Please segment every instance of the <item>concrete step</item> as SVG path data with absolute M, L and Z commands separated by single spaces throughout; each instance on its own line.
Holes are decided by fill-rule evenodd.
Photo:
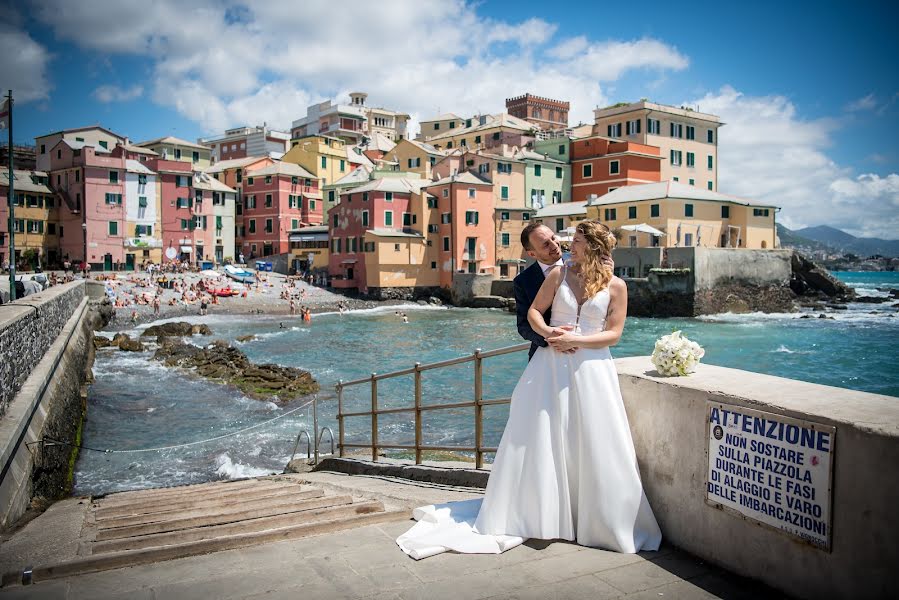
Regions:
M 205 539 L 172 546 L 156 547 L 100 554 L 63 562 L 53 565 L 38 565 L 33 568 L 32 577 L 35 582 L 164 561 L 267 543 L 325 534 L 379 523 L 408 520 L 410 516 L 408 509 L 360 514 L 346 518 L 302 524 L 257 532 L 232 534 L 212 539 Z M 3 586 L 16 584 L 21 577 L 21 571 L 5 573 L 1 581 Z
M 149 534 L 136 537 L 98 541 L 92 544 L 92 554 L 97 554 L 155 547 L 180 545 L 188 543 L 247 533 L 260 533 L 264 531 L 315 524 L 319 522 L 342 521 L 366 514 L 384 512 L 383 504 L 379 501 L 366 501 L 360 503 L 315 509 L 299 512 L 246 520 L 238 522 L 164 533 Z
M 94 520 L 98 529 L 107 529 L 182 519 L 219 514 L 225 514 L 235 511 L 241 511 L 278 506 L 291 506 L 302 501 L 325 496 L 324 490 L 316 487 L 303 490 L 299 490 L 294 494 L 239 501 L 230 501 L 217 506 L 202 508 L 192 508 L 119 517 L 110 517 Z
M 262 478 L 257 479 L 222 480 L 199 484 L 193 484 L 162 488 L 149 488 L 145 489 L 112 493 L 104 496 L 97 497 L 93 499 L 111 503 L 122 502 L 128 502 L 149 497 L 162 498 L 169 496 L 189 494 L 193 493 L 202 494 L 212 490 L 232 489 L 233 490 L 251 487 L 257 487 L 264 483 L 289 481 L 303 483 L 297 479 L 287 480 L 283 478 Z
M 259 489 L 248 488 L 239 492 L 216 493 L 205 496 L 198 496 L 187 500 L 161 501 L 142 500 L 133 504 L 120 504 L 113 506 L 107 506 L 102 500 L 97 503 L 96 516 L 98 520 L 112 518 L 155 513 L 161 513 L 175 511 L 218 506 L 228 503 L 240 503 L 245 501 L 290 496 L 309 489 L 290 484 L 273 487 L 265 486 Z
M 199 490 L 186 488 L 175 493 L 159 492 L 137 496 L 123 495 L 128 493 L 110 495 L 96 500 L 98 504 L 109 507 L 151 505 L 161 503 L 184 502 L 196 499 L 203 499 L 217 497 L 240 496 L 244 494 L 263 490 L 286 489 L 298 487 L 297 483 L 289 481 L 261 481 L 257 485 L 237 486 L 220 485 Z
M 96 540 L 101 541 L 142 536 L 153 534 L 241 522 L 267 517 L 271 517 L 330 507 L 353 504 L 352 496 L 324 496 L 305 500 L 284 502 L 267 506 L 249 508 L 242 506 L 235 509 L 215 511 L 204 515 L 167 519 L 162 521 L 118 527 L 108 527 L 98 528 Z

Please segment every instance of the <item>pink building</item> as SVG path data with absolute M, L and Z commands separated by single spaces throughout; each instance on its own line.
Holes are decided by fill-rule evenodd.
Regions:
M 193 185 L 192 163 L 173 160 L 157 159 L 146 160 L 146 165 L 157 173 L 157 185 L 160 196 L 162 255 L 165 263 L 176 259 L 185 262 L 195 262 L 201 258 L 196 248 L 194 232 L 198 221 L 195 217 L 202 217 L 203 203 L 195 203 L 195 191 Z M 201 242 L 200 249 L 206 251 Z
M 62 139 L 49 150 L 49 185 L 59 200 L 59 229 L 61 258 L 75 262 L 86 259 L 94 269 L 110 270 L 123 265 L 134 267 L 134 255 L 127 262 L 124 243 L 126 217 L 124 203 L 126 165 L 124 156 L 115 156 L 105 148 Z
M 440 257 L 440 287 L 451 287 L 453 274 L 457 272 L 493 274 L 496 262 L 493 186 L 467 171 L 438 180 L 426 187 L 427 192 L 436 198 L 436 205 L 440 212 L 440 222 L 438 226 Z
M 364 292 L 367 288 L 367 279 L 364 241 L 366 232 L 374 229 L 400 232 L 420 228 L 416 220 L 420 210 L 415 210 L 413 203 L 416 198 L 420 201 L 420 189 L 427 181 L 391 177 L 376 179 L 341 194 L 340 202 L 328 211 L 330 244 L 329 271 L 332 286 L 336 288 L 354 288 Z
M 319 225 L 323 223 L 323 204 L 318 179 L 297 164 L 275 161 L 269 164 L 259 164 L 248 167 L 242 178 L 242 196 L 243 200 L 241 236 L 241 251 L 247 259 L 290 253 L 289 235 L 290 230 L 309 225 Z

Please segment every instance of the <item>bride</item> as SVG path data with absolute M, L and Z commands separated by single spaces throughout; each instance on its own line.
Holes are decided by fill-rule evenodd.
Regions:
M 498 553 L 522 543 L 527 538 L 570 540 L 582 545 L 629 553 L 658 549 L 662 536 L 642 487 L 634 448 L 609 347 L 617 343 L 623 332 L 627 308 L 627 285 L 604 263 L 615 244 L 615 236 L 599 221 L 584 221 L 577 226 L 571 248 L 571 265 L 550 270 L 527 315 L 533 330 L 545 336 L 549 346 L 538 348 L 513 391 L 508 421 L 501 440 L 483 499 L 417 508 L 412 515 L 419 522 L 396 541 L 413 558 L 423 558 L 449 550 L 468 553 Z M 551 306 L 551 324 L 546 323 L 542 315 Z

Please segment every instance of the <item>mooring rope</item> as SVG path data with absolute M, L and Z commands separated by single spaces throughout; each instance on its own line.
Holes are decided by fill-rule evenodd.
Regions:
M 121 450 L 111 449 L 104 449 L 81 445 L 77 445 L 72 443 L 50 438 L 42 438 L 46 441 L 68 446 L 79 449 L 107 454 L 119 454 L 153 452 L 157 452 L 199 445 L 235 436 L 257 428 L 262 427 L 306 408 L 317 400 L 314 398 L 302 405 L 266 421 L 232 432 L 207 439 L 180 444 L 160 447 L 135 449 L 125 449 Z

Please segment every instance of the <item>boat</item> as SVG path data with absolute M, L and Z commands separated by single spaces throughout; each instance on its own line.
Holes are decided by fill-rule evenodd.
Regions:
M 255 280 L 255 276 L 253 272 L 231 265 L 226 265 L 224 268 L 225 274 L 233 280 L 243 283 L 253 283 Z
M 230 286 L 222 288 L 218 288 L 211 290 L 210 294 L 220 297 L 227 297 L 236 296 L 240 294 L 239 290 L 232 289 Z

